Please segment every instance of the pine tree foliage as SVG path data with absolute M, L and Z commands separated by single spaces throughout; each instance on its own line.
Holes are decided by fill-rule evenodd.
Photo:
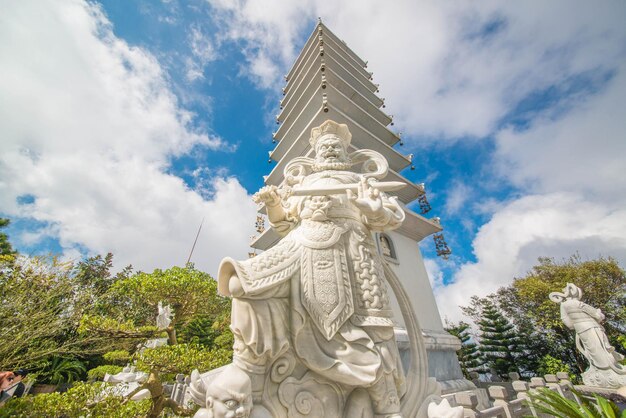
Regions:
M 470 379 L 469 372 L 478 371 L 481 364 L 481 356 L 477 344 L 471 342 L 470 325 L 464 322 L 461 322 L 457 324 L 448 323 L 446 327 L 446 331 L 460 339 L 462 344 L 460 349 L 457 352 L 457 356 L 463 373 L 466 378 Z
M 484 364 L 490 372 L 504 378 L 511 372 L 520 372 L 517 363 L 517 359 L 522 353 L 521 341 L 517 334 L 515 327 L 502 313 L 497 306 L 490 302 L 486 302 L 482 308 L 482 313 L 480 319 L 477 324 L 480 331 L 480 336 L 479 338 L 480 346 L 479 350 L 481 354 Z
M 11 244 L 8 239 L 8 236 L 4 233 L 0 232 L 0 255 L 7 255 L 16 254 Z M 0 230 L 6 227 L 10 224 L 10 220 L 5 218 L 0 218 Z

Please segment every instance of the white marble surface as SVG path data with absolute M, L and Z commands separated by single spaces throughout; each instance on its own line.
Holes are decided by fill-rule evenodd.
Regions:
M 310 142 L 315 151 L 315 158 L 299 157 L 287 164 L 281 186 L 265 186 L 255 196 L 255 201 L 265 204 L 270 225 L 284 237 L 276 246 L 253 258 L 241 261 L 226 258 L 220 265 L 218 280 L 220 293 L 233 297 L 231 324 L 235 339 L 233 364 L 226 367 L 246 373 L 254 406 L 249 414 L 254 417 L 384 416 L 388 417 L 415 416 L 420 404 L 437 385 L 428 381 L 424 365 L 426 357 L 422 334 L 407 296 L 395 274 L 380 257 L 372 232 L 394 230 L 404 221 L 404 211 L 398 202 L 373 185 L 385 177 L 388 169 L 387 162 L 380 154 L 370 150 L 361 150 L 348 154 L 351 135 L 346 125 L 328 121 L 312 130 Z M 394 335 L 394 323 L 387 284 L 390 279 L 394 293 L 400 292 L 398 303 L 408 328 L 412 361 L 408 381 L 405 376 Z M 194 398 L 207 410 L 219 417 L 206 399 L 215 385 L 230 386 L 230 380 L 204 380 L 195 372 L 191 385 L 196 394 Z M 425 417 L 427 404 L 420 409 Z M 405 396 L 408 382 L 410 395 Z
M 428 418 L 464 418 L 464 410 L 462 406 L 458 406 L 452 407 L 449 403 L 447 399 L 443 399 L 438 405 L 436 402 L 431 402 L 428 407 Z
M 549 296 L 552 301 L 560 304 L 561 318 L 566 326 L 576 332 L 576 347 L 585 357 L 589 363 L 589 367 L 582 375 L 584 384 L 590 386 L 612 388 L 618 388 L 626 385 L 626 368 L 619 363 L 624 357 L 615 351 L 615 348 L 610 345 L 604 329 L 601 324 L 605 318 L 601 310 L 593 307 L 581 301 L 582 295 L 582 290 L 572 283 L 568 283 L 562 292 L 552 292 Z

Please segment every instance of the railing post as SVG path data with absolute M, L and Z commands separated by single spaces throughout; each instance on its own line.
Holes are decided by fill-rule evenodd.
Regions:
M 464 408 L 464 418 L 476 418 L 477 416 L 475 410 L 478 404 L 478 400 L 476 395 L 472 393 L 468 392 L 460 392 L 455 394 L 456 403 Z
M 496 386 L 490 386 L 488 390 L 490 396 L 493 400 L 493 405 L 498 406 L 503 408 L 507 418 L 513 418 L 512 414 L 509 408 L 508 402 L 507 401 L 508 397 L 508 393 L 505 387 L 494 385 Z

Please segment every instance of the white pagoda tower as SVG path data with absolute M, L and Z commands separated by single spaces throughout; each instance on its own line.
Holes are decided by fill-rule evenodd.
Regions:
M 380 252 L 400 279 L 411 298 L 425 339 L 429 362 L 429 375 L 436 378 L 445 393 L 476 388 L 472 383 L 464 379 L 456 355 L 456 350 L 460 348 L 460 341 L 444 330 L 418 243 L 425 238 L 442 230 L 437 218 L 428 219 L 408 209 L 406 205 L 424 195 L 424 185 L 414 184 L 398 173 L 412 164 L 412 155 L 404 155 L 392 147 L 400 142 L 400 136 L 387 128 L 392 122 L 392 117 L 383 112 L 384 100 L 377 96 L 378 87 L 372 81 L 372 74 L 366 70 L 367 63 L 360 58 L 320 21 L 307 41 L 285 79 L 287 83 L 283 90 L 284 97 L 280 103 L 281 112 L 276 119 L 280 126 L 273 136 L 276 147 L 270 154 L 270 161 L 277 162 L 269 175 L 264 177 L 266 185 L 279 185 L 283 179 L 284 166 L 295 157 L 310 156 L 313 152 L 309 144 L 311 128 L 321 125 L 327 119 L 347 124 L 352 134 L 351 150 L 368 149 L 378 151 L 388 160 L 390 169 L 386 181 L 404 181 L 408 186 L 396 192 L 392 192 L 405 207 L 406 219 L 398 230 L 375 236 Z M 280 237 L 272 228 L 264 229 L 262 217 L 257 222 L 258 236 L 253 237 L 251 245 L 255 250 L 266 250 L 278 242 Z M 404 326 L 397 301 L 392 300 L 397 326 L 396 334 L 403 359 L 408 348 Z

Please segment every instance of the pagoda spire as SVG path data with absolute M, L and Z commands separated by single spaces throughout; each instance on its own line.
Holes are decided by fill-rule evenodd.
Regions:
M 361 58 L 343 41 L 338 37 L 318 17 L 318 22 L 285 78 L 286 83 L 283 89 L 283 97 L 280 101 L 280 111 L 276 117 L 278 127 L 271 137 L 276 148 L 269 152 L 269 162 L 276 162 L 270 173 L 264 178 L 267 185 L 278 185 L 284 180 L 284 170 L 288 162 L 298 157 L 311 156 L 313 152 L 309 143 L 311 129 L 329 119 L 349 126 L 353 136 L 350 151 L 369 149 L 379 152 L 388 161 L 390 170 L 386 180 L 406 182 L 408 186 L 392 193 L 406 206 L 424 194 L 423 184 L 415 184 L 399 174 L 403 170 L 413 166 L 413 154 L 402 154 L 394 147 L 402 142 L 399 134 L 390 129 L 393 125 L 393 117 L 384 112 L 384 100 L 378 96 L 378 85 L 374 84 L 372 73 L 366 69 L 367 63 Z M 407 209 L 409 215 L 404 229 L 407 236 L 417 240 L 441 230 L 440 225 Z M 255 248 L 264 249 L 278 241 L 278 235 L 269 228 L 252 243 Z

